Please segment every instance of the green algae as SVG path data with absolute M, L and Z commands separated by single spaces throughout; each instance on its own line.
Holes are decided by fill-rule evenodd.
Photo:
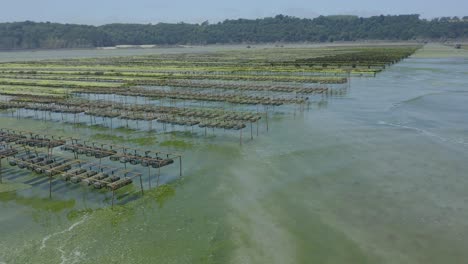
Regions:
M 109 128 L 103 125 L 97 124 L 93 124 L 95 125 L 90 125 L 89 128 L 94 130 L 103 131 L 108 131 L 109 129 Z
M 156 190 L 151 192 L 150 195 L 155 198 L 155 199 L 161 209 L 163 207 L 165 202 L 170 198 L 175 196 L 176 192 L 175 187 L 170 185 L 163 185 L 156 188 Z
M 118 127 L 113 129 L 114 131 L 127 134 L 133 133 L 137 130 L 124 126 L 120 127 Z
M 125 143 L 134 144 L 140 146 L 148 146 L 156 144 L 158 142 L 156 136 L 128 138 L 130 137 L 127 136 L 122 136 L 111 134 L 105 134 L 99 133 L 91 136 L 90 139 L 95 140 L 106 141 L 110 141 L 114 143 L 119 144 Z
M 192 148 L 193 146 L 193 144 L 189 142 L 181 140 L 167 140 L 161 143 L 160 142 L 160 146 L 165 147 L 171 147 L 183 149 Z
M 165 134 L 169 134 L 171 137 L 172 138 L 184 137 L 187 138 L 193 138 L 196 136 L 190 131 L 172 131 L 168 133 Z
M 6 182 L 4 179 L 2 184 L 1 182 L 0 184 L 0 194 L 10 192 L 24 190 L 32 187 L 31 186 L 31 185 L 20 183 L 10 182 Z
M 90 139 L 95 140 L 102 140 L 116 142 L 114 143 L 119 142 L 126 141 L 125 137 L 111 134 L 104 134 L 98 133 L 100 134 L 95 134 L 90 137 Z
M 147 146 L 154 145 L 158 142 L 156 137 L 155 136 L 152 136 L 148 137 L 141 137 L 128 139 L 127 142 L 130 143 L 135 144 L 141 146 Z
M 73 128 L 77 129 L 78 128 L 82 128 L 94 130 L 99 131 L 108 131 L 109 129 L 109 128 L 105 126 L 100 124 L 96 124 L 90 125 L 88 123 L 84 123 L 80 122 L 82 123 L 70 123 L 68 124 L 73 124 Z
M 30 207 L 37 210 L 41 210 L 53 212 L 55 213 L 63 211 L 63 210 L 73 208 L 75 205 L 75 200 L 71 199 L 72 200 L 58 200 L 47 198 L 29 197 L 25 197 L 20 195 L 15 192 L 9 192 L 5 193 L 0 193 L 0 201 L 4 202 L 13 201 L 17 204 Z
M 86 209 L 78 210 L 72 210 L 67 213 L 67 219 L 71 221 L 74 221 L 78 219 L 83 217 L 83 216 L 92 214 L 94 211 L 93 209 L 87 208 Z

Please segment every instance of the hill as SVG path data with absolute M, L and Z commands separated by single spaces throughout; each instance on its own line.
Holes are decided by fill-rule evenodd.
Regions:
M 423 39 L 440 40 L 464 38 L 468 38 L 468 16 L 462 19 L 446 17 L 429 20 L 421 19 L 418 14 L 412 15 L 399 15 L 375 16 L 366 18 L 354 16 L 322 16 L 312 19 L 292 17 L 281 15 L 258 19 L 245 19 L 227 20 L 214 24 L 206 22 L 199 24 L 180 23 L 172 24 L 168 23 L 148 24 L 109 24 L 101 26 L 96 26 L 52 23 L 48 22 L 38 23 L 29 21 L 9 23 L 0 23 L 0 49 L 6 50 L 17 49 L 32 49 L 83 48 L 122 45 L 134 45 L 155 44 L 159 45 L 194 44 L 198 45 L 224 43 L 261 43 L 284 42 L 320 42 L 370 40 L 404 40 Z

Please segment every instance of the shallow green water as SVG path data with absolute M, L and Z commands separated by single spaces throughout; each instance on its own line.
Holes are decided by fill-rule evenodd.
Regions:
M 468 259 L 468 191 L 468 123 L 465 115 L 468 110 L 468 54 L 438 46 L 428 46 L 413 57 L 391 67 L 374 78 L 353 78 L 349 94 L 342 98 L 333 98 L 299 115 L 279 115 L 273 119 L 269 133 L 239 146 L 235 135 L 204 137 L 181 133 L 149 135 L 145 132 L 114 130 L 111 134 L 138 146 L 138 138 L 154 137 L 149 142 L 157 147 L 162 145 L 184 153 L 184 178 L 178 179 L 176 166 L 165 171 L 162 180 L 167 186 L 147 193 L 141 198 L 128 200 L 111 212 L 107 195 L 59 185 L 52 201 L 47 198 L 47 184 L 39 183 L 32 188 L 0 193 L 0 263 L 466 263 Z M 105 140 L 102 129 L 14 119 L 3 117 L 0 121 L 2 127 L 19 127 L 66 135 L 85 135 Z M 35 178 L 7 167 L 3 169 L 9 184 L 28 181 Z

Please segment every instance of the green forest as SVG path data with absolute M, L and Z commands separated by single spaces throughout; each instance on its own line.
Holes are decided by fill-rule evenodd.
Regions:
M 363 40 L 436 40 L 468 38 L 468 17 L 445 17 L 428 20 L 422 19 L 418 14 L 412 15 L 399 15 L 375 16 L 366 18 L 346 15 L 328 16 L 321 16 L 311 19 L 280 15 L 259 19 L 246 19 L 226 20 L 222 22 L 211 24 L 207 21 L 200 24 L 178 23 L 138 24 L 111 24 L 96 26 L 43 22 L 39 23 L 30 21 L 7 23 L 0 23 L 0 49 L 4 50 L 19 49 L 47 49 L 70 48 L 84 48 L 123 45 L 142 45 L 146 44 L 167 45 L 175 45 L 182 44 L 193 45 L 239 43 L 310 42 L 356 41 Z

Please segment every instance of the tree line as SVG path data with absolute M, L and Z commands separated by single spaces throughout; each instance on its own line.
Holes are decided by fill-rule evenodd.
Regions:
M 167 45 L 198 45 L 224 43 L 263 43 L 286 42 L 320 42 L 374 40 L 438 40 L 468 38 L 468 17 L 445 17 L 428 20 L 421 19 L 418 14 L 413 15 L 399 15 L 375 16 L 366 18 L 346 15 L 326 16 L 321 16 L 311 19 L 280 15 L 258 19 L 246 19 L 226 20 L 222 22 L 211 24 L 207 21 L 200 24 L 178 23 L 136 24 L 109 24 L 101 26 L 95 26 L 44 22 L 38 23 L 29 21 L 9 23 L 0 23 L 0 49 L 6 50 L 13 49 L 31 49 L 84 48 L 123 45 L 142 45 L 146 44 Z

